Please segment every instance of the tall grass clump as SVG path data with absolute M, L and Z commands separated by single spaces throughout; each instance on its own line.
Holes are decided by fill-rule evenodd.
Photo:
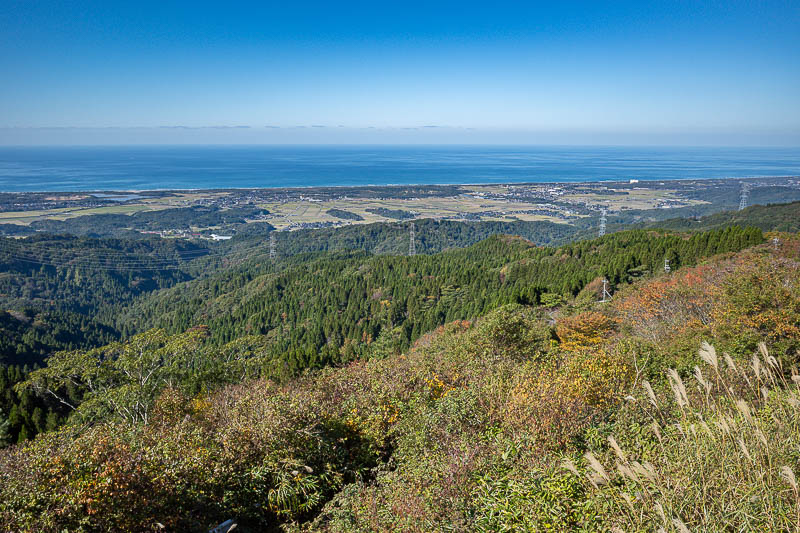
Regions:
M 720 360 L 713 346 L 705 343 L 698 352 L 704 366 L 697 366 L 691 378 L 686 380 L 672 369 L 667 370 L 667 385 L 658 396 L 648 382 L 643 383 L 641 392 L 630 397 L 631 409 L 648 418 L 655 447 L 630 446 L 635 450 L 625 450 L 614 435 L 608 435 L 605 444 L 579 458 L 581 469 L 568 462 L 564 468 L 572 473 L 581 473 L 584 485 L 605 517 L 606 526 L 625 531 L 652 530 L 667 531 L 797 531 L 800 527 L 800 501 L 798 494 L 797 474 L 800 470 L 800 378 L 795 368 L 788 372 L 762 343 L 747 364 L 737 363 L 726 353 Z

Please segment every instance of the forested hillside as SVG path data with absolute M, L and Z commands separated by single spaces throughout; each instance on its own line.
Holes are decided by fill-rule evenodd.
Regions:
M 0 309 L 22 312 L 29 308 L 54 313 L 79 313 L 91 321 L 111 326 L 119 310 L 138 296 L 171 286 L 178 282 L 211 276 L 219 272 L 224 279 L 255 276 L 303 262 L 322 252 L 362 250 L 372 254 L 405 254 L 408 249 L 408 228 L 384 223 L 340 228 L 276 233 L 278 261 L 275 265 L 269 258 L 268 242 L 263 235 L 269 231 L 244 232 L 234 240 L 221 243 L 198 242 L 138 235 L 137 239 L 117 239 L 38 234 L 22 239 L 5 238 L 0 241 Z M 421 253 L 435 253 L 446 249 L 465 247 L 496 233 L 519 234 L 538 244 L 567 241 L 572 231 L 567 225 L 547 223 L 472 223 L 426 221 L 418 221 L 417 250 Z M 102 221 L 95 221 L 86 228 L 102 226 Z M 121 328 L 129 333 L 133 330 L 122 323 Z M 253 222 L 246 227 L 261 225 Z
M 0 392 L 4 399 L 0 407 L 12 416 L 8 430 L 11 440 L 29 438 L 58 421 L 82 391 L 70 385 L 66 402 L 50 394 L 37 397 L 12 391 L 14 385 L 58 350 L 92 349 L 157 327 L 176 334 L 198 326 L 204 332 L 200 344 L 205 349 L 223 349 L 236 360 L 258 354 L 258 376 L 284 380 L 306 369 L 399 352 L 423 334 L 446 322 L 477 317 L 505 303 L 557 306 L 588 286 L 584 298 L 597 299 L 600 289 L 599 278 L 607 277 L 610 289 L 661 269 L 666 257 L 675 268 L 719 252 L 738 250 L 763 240 L 759 230 L 732 228 L 690 237 L 651 231 L 625 232 L 558 248 L 540 248 L 519 237 L 494 236 L 472 247 L 413 257 L 368 254 L 356 251 L 295 254 L 271 261 L 262 242 L 236 243 L 224 252 L 175 240 L 133 241 L 38 235 L 22 242 L 5 243 L 8 271 L 0 277 L 5 291 L 2 302 L 8 311 L 0 314 L 0 364 L 8 365 L 9 376 Z M 33 413 L 38 407 L 46 417 L 53 412 L 49 426 Z
M 560 245 L 573 240 L 575 228 L 567 224 L 540 221 L 530 222 L 521 221 L 515 222 L 470 222 L 422 219 L 414 221 L 416 229 L 416 253 L 428 254 L 469 246 L 496 234 L 518 235 L 538 245 Z M 349 226 L 337 228 L 311 229 L 276 233 L 278 255 L 285 256 L 301 253 L 327 251 L 361 250 L 375 254 L 386 254 L 405 255 L 409 248 L 409 226 L 407 222 L 394 224 L 381 223 Z M 253 242 L 245 239 L 236 239 L 246 244 Z
M 4 267 L 0 279 L 0 304 L 5 307 L 37 306 L 93 314 L 110 305 L 127 302 L 136 295 L 160 289 L 191 278 L 189 274 L 179 269 L 185 262 L 209 254 L 209 248 L 185 241 L 157 239 L 137 240 L 95 239 L 70 236 L 52 236 L 43 234 L 21 239 L 0 239 L 0 263 Z
M 175 333 L 200 324 L 208 327 L 210 342 L 220 344 L 248 335 L 262 335 L 280 373 L 292 374 L 302 369 L 351 360 L 365 353 L 373 341 L 390 342 L 404 348 L 422 334 L 452 320 L 473 318 L 506 303 L 540 304 L 543 296 L 551 301 L 572 297 L 593 281 L 606 277 L 610 288 L 662 269 L 666 257 L 674 268 L 695 263 L 698 259 L 722 252 L 738 250 L 763 241 L 760 230 L 735 228 L 686 236 L 652 231 L 623 232 L 558 248 L 540 248 L 518 237 L 494 236 L 476 245 L 431 256 L 400 257 L 396 256 L 370 257 L 362 253 L 328 255 L 272 273 L 252 277 L 243 275 L 231 278 L 224 275 L 178 286 L 138 301 L 119 316 L 118 327 L 140 332 L 156 326 Z
M 708 230 L 733 225 L 756 227 L 765 231 L 770 230 L 788 232 L 800 232 L 800 201 L 782 204 L 756 205 L 750 206 L 740 211 L 727 211 L 699 218 L 674 218 L 659 222 L 650 224 L 651 227 L 679 230 Z
M 47 356 L 55 351 L 103 345 L 119 337 L 118 332 L 112 328 L 80 313 L 60 311 L 41 311 L 34 308 L 27 308 L 20 312 L 0 311 L 0 363 L 16 365 L 30 365 L 41 364 Z
M 788 203 L 753 204 L 741 211 L 731 205 L 729 210 L 722 211 L 712 210 L 710 215 L 707 210 L 661 209 L 658 217 L 650 216 L 652 212 L 637 212 L 637 210 L 626 210 L 609 214 L 607 228 L 609 233 L 631 229 L 659 229 L 679 231 L 706 231 L 737 225 L 743 227 L 754 227 L 766 231 L 775 231 L 796 232 L 800 230 L 800 202 L 795 201 Z M 574 223 L 574 231 L 569 237 L 571 241 L 589 239 L 597 235 L 599 220 L 598 216 L 582 218 Z M 772 201 L 780 201 L 779 192 L 786 192 L 785 199 L 795 200 L 796 190 L 786 191 L 772 190 L 781 188 L 771 187 L 767 188 L 776 194 Z
M 61 397 L 75 408 L 66 427 L 0 452 L 0 521 L 13 530 L 133 530 L 202 531 L 231 518 L 241 531 L 517 531 L 521 530 L 586 531 L 797 531 L 800 416 L 800 393 L 793 380 L 800 347 L 800 239 L 782 233 L 777 249 L 771 242 L 701 261 L 700 253 L 763 238 L 758 230 L 729 229 L 690 237 L 642 231 L 627 232 L 558 249 L 538 249 L 516 238 L 494 238 L 474 248 L 475 261 L 511 287 L 521 278 L 540 288 L 534 265 L 551 265 L 548 305 L 502 304 L 475 320 L 454 320 L 422 336 L 400 354 L 388 343 L 365 359 L 315 371 L 277 384 L 260 374 L 274 359 L 252 335 L 221 346 L 208 341 L 214 327 L 194 327 L 174 334 L 153 330 L 99 349 L 61 352 L 16 390 Z M 395 281 L 424 272 L 450 280 L 469 258 L 469 249 L 442 254 L 440 268 L 420 257 L 371 264 L 382 258 L 338 257 L 309 270 L 326 283 L 306 284 L 289 269 L 267 278 L 288 295 L 296 278 L 303 296 L 358 273 L 344 271 L 351 260 L 370 266 L 361 277 Z M 598 274 L 634 284 L 617 283 L 612 300 L 601 302 L 576 282 Z M 665 251 L 675 251 L 677 270 L 656 274 Z M 594 254 L 615 265 L 605 272 Z M 632 275 L 628 254 L 642 267 Z
M 45 359 L 57 351 L 93 348 L 118 340 L 121 333 L 113 326 L 115 311 L 129 303 L 137 296 L 162 289 L 193 278 L 194 273 L 186 265 L 212 252 L 207 248 L 183 241 L 155 239 L 117 240 L 39 234 L 22 240 L 4 239 L 0 246 L 0 410 L 3 414 L 5 438 L 13 442 L 30 438 L 42 431 L 54 429 L 62 422 L 68 410 L 66 405 L 52 397 L 38 396 L 31 392 L 13 391 L 14 385 L 23 380 L 32 369 L 44 364 Z

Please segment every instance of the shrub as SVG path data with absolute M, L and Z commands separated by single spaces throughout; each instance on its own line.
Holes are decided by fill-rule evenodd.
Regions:
M 575 315 L 563 318 L 556 324 L 556 332 L 560 341 L 561 349 L 569 351 L 580 351 L 581 349 L 595 347 L 608 341 L 608 337 L 616 330 L 617 323 L 614 318 L 595 311 L 586 311 Z

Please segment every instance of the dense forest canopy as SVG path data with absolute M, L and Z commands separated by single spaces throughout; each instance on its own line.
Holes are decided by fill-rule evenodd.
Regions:
M 612 287 L 663 268 L 665 258 L 676 268 L 718 253 L 735 251 L 763 241 L 760 230 L 735 228 L 698 234 L 688 237 L 651 231 L 623 232 L 558 248 L 541 248 L 517 237 L 495 236 L 471 247 L 428 256 L 403 257 L 393 256 L 370 257 L 357 253 L 326 256 L 275 272 L 253 277 L 211 277 L 199 283 L 183 284 L 138 301 L 121 314 L 117 327 L 134 325 L 133 332 L 160 326 L 174 333 L 202 323 L 209 328 L 210 342 L 223 343 L 251 334 L 266 335 L 274 355 L 290 374 L 308 367 L 344 362 L 359 356 L 372 341 L 395 330 L 401 346 L 406 346 L 425 332 L 452 320 L 473 318 L 505 303 L 539 304 L 543 294 L 574 296 L 593 280 L 606 276 Z

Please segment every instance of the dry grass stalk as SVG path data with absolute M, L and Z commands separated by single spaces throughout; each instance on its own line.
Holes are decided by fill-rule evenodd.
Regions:
M 726 351 L 724 354 L 723 352 L 723 357 L 725 361 L 728 368 L 732 370 L 738 374 L 739 370 L 737 366 L 731 357 Z
M 711 391 L 711 384 L 705 380 L 701 370 L 698 366 L 694 366 L 694 375 L 696 379 L 701 386 L 704 390 L 706 396 L 709 396 Z
M 645 478 L 653 484 L 656 480 L 656 476 L 655 469 L 651 463 L 647 462 L 642 464 L 637 461 L 633 461 L 631 464 L 633 471 L 638 475 Z
M 627 492 L 621 492 L 621 495 L 624 500 L 632 513 L 636 512 L 635 511 L 632 498 L 631 497 Z
M 643 380 L 642 385 L 646 392 L 648 396 L 649 401 L 654 407 L 658 408 L 657 400 L 653 388 L 647 380 Z
M 780 471 L 780 476 L 791 488 L 795 497 L 795 501 L 796 523 L 799 530 L 800 528 L 800 492 L 798 492 L 798 484 L 793 470 L 788 466 L 784 465 Z
M 661 518 L 665 526 L 669 525 L 668 524 L 668 521 L 666 515 L 666 514 L 661 503 L 657 502 L 656 502 L 654 506 L 657 512 Z
M 719 372 L 718 359 L 716 349 L 706 341 L 703 341 L 700 349 L 698 353 L 702 360 L 714 368 L 717 373 Z
M 794 473 L 792 469 L 788 466 L 783 466 L 780 471 L 780 476 L 792 489 L 796 494 L 798 491 L 798 486 L 796 478 Z
M 731 432 L 731 428 L 728 422 L 725 418 L 726 417 L 721 417 L 721 418 L 715 421 L 714 424 L 722 431 L 727 435 L 730 436 Z
M 608 441 L 615 454 L 616 454 L 620 461 L 627 462 L 627 458 L 621 448 L 616 441 L 613 436 L 609 436 Z
M 679 518 L 673 518 L 672 522 L 676 529 L 681 533 L 690 533 L 690 531 L 684 522 Z
M 760 428 L 756 428 L 755 433 L 759 440 L 761 442 L 765 449 L 769 449 L 769 445 L 765 435 L 764 434 L 761 430 Z
M 761 362 L 757 355 L 753 355 L 752 362 L 752 368 L 755 375 L 758 380 L 761 380 L 761 377 L 764 372 Z
M 584 456 L 595 475 L 589 477 L 590 481 L 596 486 L 610 482 L 610 478 L 603 466 L 591 452 L 587 452 Z
M 660 443 L 663 445 L 663 440 L 659 424 L 655 421 L 653 421 L 651 425 L 652 428 Z
M 747 402 L 742 399 L 737 399 L 736 404 L 737 409 L 744 417 L 748 423 L 753 424 L 753 420 L 750 408 Z
M 578 470 L 576 466 L 573 461 L 569 458 L 565 458 L 562 462 L 562 467 L 577 476 L 579 476 L 580 475 Z
M 675 397 L 676 401 L 681 409 L 689 405 L 687 392 L 684 384 L 678 373 L 673 369 L 668 369 L 667 372 L 668 378 Z
M 617 462 L 616 467 L 619 473 L 624 477 L 632 481 L 637 484 L 641 484 L 640 478 L 636 474 L 632 469 L 623 463 Z
M 780 364 L 777 359 L 773 356 L 769 354 L 767 346 L 763 341 L 758 344 L 758 348 L 764 359 L 770 367 L 772 367 L 776 372 L 781 370 Z
M 737 442 L 741 450 L 745 456 L 750 462 L 754 462 L 752 456 L 751 456 L 747 447 L 743 439 L 741 437 L 737 439 Z

